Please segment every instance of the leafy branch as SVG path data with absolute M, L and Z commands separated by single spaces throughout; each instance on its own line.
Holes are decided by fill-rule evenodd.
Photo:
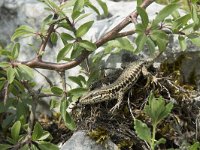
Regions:
M 32 68 L 39 68 L 52 70 L 61 71 L 69 69 L 74 67 L 80 64 L 84 59 L 88 57 L 91 52 L 85 49 L 83 52 L 81 52 L 83 53 L 73 60 L 67 63 L 59 63 L 47 62 L 42 60 L 37 57 L 31 60 L 25 61 L 21 61 L 23 62 L 18 61 L 14 62 L 14 65 L 24 64 Z M 138 14 L 136 11 L 134 11 L 129 15 L 121 22 L 117 25 L 110 31 L 107 33 L 101 38 L 95 42 L 95 44 L 97 48 L 101 46 L 107 42 L 111 40 L 115 39 L 119 37 L 128 35 L 132 34 L 132 30 L 131 32 L 118 33 L 135 19 L 137 18 Z M 55 22 L 49 27 L 47 35 L 41 45 L 40 49 L 39 54 L 39 58 L 41 58 L 41 54 L 40 53 L 43 52 L 49 39 L 52 32 L 53 32 Z M 145 8 L 149 6 L 150 4 L 154 2 L 154 0 L 143 0 L 145 1 L 141 4 L 141 8 Z M 67 22 L 73 27 L 74 33 L 75 31 L 75 30 L 71 22 L 66 17 Z

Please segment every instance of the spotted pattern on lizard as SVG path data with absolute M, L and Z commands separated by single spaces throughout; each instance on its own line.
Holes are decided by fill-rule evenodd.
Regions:
M 120 104 L 123 99 L 124 94 L 136 83 L 142 72 L 143 68 L 144 67 L 148 67 L 153 61 L 153 59 L 149 59 L 147 60 L 141 60 L 133 62 L 130 64 L 128 66 L 122 73 L 117 80 L 113 83 L 107 86 L 101 87 L 100 89 L 96 89 L 87 93 L 85 94 L 87 95 L 82 96 L 79 101 L 80 104 L 92 104 L 101 102 L 106 101 L 112 100 L 113 99 L 117 99 L 118 101 L 118 103 L 112 108 L 115 109 L 117 108 L 115 107 L 119 107 Z

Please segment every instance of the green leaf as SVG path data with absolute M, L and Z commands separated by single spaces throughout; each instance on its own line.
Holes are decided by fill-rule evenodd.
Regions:
M 25 92 L 25 88 L 23 84 L 19 81 L 18 80 L 14 80 L 13 82 L 19 93 L 20 92 Z
M 154 54 L 155 52 L 155 47 L 156 47 L 154 43 L 151 39 L 151 38 L 148 37 L 146 42 L 150 52 L 150 54 Z
M 138 36 L 137 36 L 135 41 L 137 46 L 137 48 L 135 52 L 136 53 L 138 53 L 142 51 L 147 40 L 147 36 L 144 34 L 138 34 Z
M 166 142 L 166 139 L 162 138 L 160 138 L 157 142 L 156 140 L 156 145 L 163 144 L 167 143 Z
M 82 82 L 85 83 L 86 83 L 85 78 L 81 75 L 77 76 L 69 76 L 68 78 L 72 81 L 77 84 L 81 87 L 83 86 Z
M 145 105 L 144 110 L 145 113 L 150 117 L 151 117 L 152 120 L 152 124 L 155 125 L 156 125 L 163 119 L 167 116 L 168 116 L 171 111 L 173 107 L 173 104 L 171 102 L 166 105 L 165 106 L 165 102 L 163 98 L 161 97 L 160 96 L 157 100 L 153 95 L 154 94 L 151 94 L 148 99 L 148 105 Z
M 69 34 L 65 33 L 61 33 L 61 38 L 63 42 L 63 43 L 65 46 L 68 42 L 69 41 L 76 39 L 75 38 Z
M 191 15 L 189 14 L 185 14 L 187 15 L 182 16 L 174 21 L 172 25 L 172 29 L 176 31 L 177 31 L 182 28 L 183 28 L 184 25 L 187 25 L 188 21 L 191 19 Z
M 54 86 L 52 87 L 51 88 L 51 92 L 55 94 L 55 95 L 59 95 L 58 96 L 63 94 L 63 90 L 58 87 Z
M 200 47 L 200 38 L 195 38 L 190 40 L 193 42 L 191 43 L 195 44 L 195 45 Z
M 194 30 L 197 30 L 199 27 L 199 19 L 197 9 L 195 5 L 193 4 L 191 5 L 192 13 L 192 18 L 194 22 Z
M 191 39 L 195 38 L 199 38 L 199 34 L 195 33 L 190 33 L 192 34 L 188 34 L 187 37 Z
M 24 76 L 21 78 L 28 79 L 29 80 L 34 78 L 34 74 L 32 68 L 29 67 L 23 64 L 18 65 L 18 69 L 17 67 L 18 71 Z
M 170 4 L 165 7 L 159 12 L 154 21 L 154 24 L 157 24 L 164 20 L 164 19 L 173 13 L 173 11 L 175 11 L 178 7 L 179 9 L 179 4 L 171 3 L 173 4 Z
M 7 62 L 0 62 L 0 67 L 5 68 L 9 67 L 11 65 Z
M 192 42 L 194 44 L 199 47 L 200 47 L 200 40 L 199 35 L 193 34 L 192 33 L 188 35 L 188 37 Z
M 180 17 L 180 12 L 179 14 L 178 10 L 176 10 L 170 15 L 172 16 L 174 20 Z
M 74 5 L 73 12 L 81 11 L 83 8 L 85 1 L 83 0 L 76 0 L 75 4 Z
M 1 124 L 1 126 L 3 129 L 7 129 L 7 128 L 13 121 L 13 119 L 14 121 L 16 117 L 15 114 L 10 114 L 12 115 L 7 116 L 3 121 Z
M 35 148 L 37 147 L 36 146 L 32 144 L 31 145 L 30 147 L 28 144 L 26 144 L 19 149 L 20 150 L 30 150 L 28 149 L 35 150 L 39 150 Z
M 59 150 L 58 146 L 52 143 L 43 141 L 39 141 L 38 143 L 38 147 L 42 150 Z
M 189 147 L 189 150 L 198 150 L 200 147 L 200 143 L 199 142 L 195 142 L 194 144 Z
M 93 25 L 94 21 L 90 21 L 86 23 L 85 23 L 78 28 L 76 34 L 77 37 L 81 37 L 86 34 L 91 27 Z
M 137 6 L 140 6 L 142 4 L 143 0 L 137 0 Z
M 73 49 L 71 53 L 70 59 L 74 59 L 78 57 L 82 52 L 83 49 L 84 51 L 84 48 L 80 47 L 78 43 L 76 42 L 74 43 L 73 44 Z
M 139 23 L 137 24 L 136 25 L 136 33 L 140 34 L 144 34 L 146 29 L 143 24 Z
M 149 144 L 151 141 L 151 132 L 147 125 L 141 121 L 136 119 L 134 121 L 134 128 L 136 131 L 137 136 L 141 139 L 148 142 Z
M 47 131 L 43 131 L 42 135 L 36 140 L 41 141 L 48 139 L 47 138 L 51 137 L 51 134 Z
M 59 103 L 57 99 L 51 99 L 50 104 L 50 108 L 51 110 L 58 107 L 60 103 Z
M 56 44 L 56 43 L 58 39 L 58 37 L 56 33 L 54 32 L 53 32 L 50 37 L 50 39 L 52 43 L 52 44 Z
M 20 48 L 20 44 L 19 43 L 15 43 L 15 45 L 14 46 L 11 54 L 13 59 L 16 59 L 19 55 Z
M 7 70 L 7 79 L 10 85 L 12 83 L 15 77 L 16 73 L 15 68 L 9 67 Z
M 7 150 L 11 148 L 12 146 L 13 145 L 4 144 L 0 144 L 0 146 L 1 150 Z
M 69 76 L 68 78 L 72 81 L 77 84 L 81 87 L 82 87 L 82 85 L 81 81 L 78 77 L 74 76 Z
M 11 55 L 11 52 L 5 49 L 0 49 L 0 55 L 3 55 L 7 57 L 8 59 Z
M 119 48 L 125 50 L 127 50 L 133 52 L 134 48 L 129 39 L 127 38 L 120 38 L 113 40 L 108 42 L 108 43 L 104 50 L 106 53 L 110 53 L 110 50 L 113 50 L 115 48 Z
M 12 140 L 13 138 L 15 142 L 16 141 L 17 142 L 19 138 L 19 135 L 21 127 L 21 122 L 20 121 L 16 121 L 11 128 L 11 134 Z
M 67 103 L 66 99 L 62 99 L 61 102 L 60 109 L 61 115 L 67 128 L 69 128 L 71 130 L 75 130 L 76 126 L 74 120 L 73 119 L 66 110 L 67 108 Z
M 47 138 L 51 140 L 52 138 L 49 132 L 48 131 L 44 131 L 41 125 L 37 122 L 36 123 L 33 130 L 32 136 L 32 140 L 35 141 L 42 141 L 47 139 Z
M 2 90 L 6 82 L 6 81 L 5 77 L 4 79 L 0 80 L 0 92 Z
M 87 92 L 88 92 L 88 89 L 81 87 L 77 87 L 79 88 L 75 88 L 69 91 L 68 93 L 70 97 L 70 99 L 72 102 L 76 102 L 78 99 L 80 97 Z
M 184 32 L 186 36 L 187 35 L 188 35 L 193 32 L 194 23 L 192 23 L 187 25 L 182 29 L 183 34 Z
M 79 42 L 79 46 L 80 46 L 84 48 L 89 51 L 93 51 L 97 49 L 97 48 L 95 44 L 91 42 L 86 40 L 83 40 Z
M 0 113 L 6 112 L 8 108 L 6 107 L 8 106 L 5 106 L 3 101 L 1 101 L 0 104 Z
M 146 9 L 140 8 L 142 7 L 137 7 L 137 11 L 140 16 L 142 20 L 142 25 L 143 23 L 144 28 L 147 28 L 149 21 L 148 15 L 147 14 L 145 10 Z
M 81 12 L 80 11 L 76 11 L 72 13 L 72 19 L 74 20 L 78 18 L 81 14 Z
M 61 27 L 70 31 L 72 31 L 72 28 L 68 23 L 64 22 L 60 22 L 59 24 L 58 22 L 58 27 Z
M 84 0 L 76 0 L 76 2 L 75 2 L 72 14 L 72 16 L 71 16 L 74 21 L 77 17 L 79 17 L 81 13 L 84 6 L 85 2 Z
M 32 135 L 32 139 L 33 141 L 37 141 L 42 135 L 44 130 L 43 129 L 41 125 L 37 122 L 36 123 L 34 127 Z
M 71 44 L 64 45 L 66 46 L 60 50 L 57 56 L 57 62 L 58 62 L 64 59 L 65 57 L 71 49 L 73 45 L 74 44 L 69 43 Z
M 130 40 L 127 38 L 119 38 L 118 40 L 117 38 L 115 45 L 116 43 L 116 47 L 123 48 L 121 49 L 132 51 L 134 50 L 133 44 L 131 44 Z
M 185 51 L 187 47 L 187 45 L 186 41 L 184 37 L 180 35 L 178 38 L 180 46 L 182 51 Z
M 41 1 L 43 2 L 50 8 L 48 9 L 54 13 L 56 13 L 60 16 L 63 16 L 64 18 L 65 14 L 64 13 L 56 3 L 52 0 L 45 0 Z
M 76 23 L 77 22 L 82 19 L 87 17 L 88 16 L 92 14 L 93 13 L 89 13 L 81 15 L 76 19 Z
M 67 0 L 69 1 L 62 2 L 62 4 L 60 6 L 61 9 L 67 8 L 71 8 L 73 5 L 74 7 L 74 5 L 76 1 L 77 0 Z
M 68 93 L 71 95 L 78 97 L 82 96 L 84 93 L 88 91 L 88 89 L 80 87 L 79 88 L 75 88 L 69 91 Z
M 11 41 L 13 41 L 17 38 L 22 37 L 26 37 L 34 35 L 35 31 L 34 29 L 29 26 L 23 25 L 21 26 L 15 30 L 15 31 L 11 38 Z
M 48 7 L 52 9 L 53 8 L 56 10 L 60 9 L 59 8 L 56 3 L 55 3 L 51 0 L 44 0 L 44 2 L 48 5 L 46 6 L 50 6 L 52 7 Z
M 164 51 L 166 48 L 167 44 L 169 41 L 168 36 L 164 31 L 158 30 L 153 30 L 150 35 L 151 39 L 157 44 L 160 51 Z
M 24 117 L 28 117 L 29 107 L 28 109 L 27 103 L 23 101 L 19 101 L 16 105 L 16 116 L 19 121 L 21 117 L 22 119 L 23 115 Z M 23 122 L 20 123 L 23 124 Z
M 101 0 L 97 0 L 98 4 L 100 5 L 104 12 L 105 16 L 108 16 L 108 8 L 106 4 L 106 3 Z
M 86 5 L 96 12 L 99 16 L 100 14 L 100 13 L 98 9 L 89 1 L 87 1 Z
M 52 22 L 53 16 L 51 13 L 50 15 L 48 15 L 42 22 L 43 27 L 44 26 L 50 24 L 51 20 Z

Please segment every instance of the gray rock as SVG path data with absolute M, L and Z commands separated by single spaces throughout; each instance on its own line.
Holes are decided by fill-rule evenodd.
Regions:
M 200 52 L 198 48 L 191 45 L 187 45 L 189 46 L 188 50 L 183 52 L 177 51 L 169 53 L 166 54 L 166 63 L 170 66 L 177 66 L 180 72 L 181 77 L 181 81 L 182 83 L 196 86 L 197 90 L 200 90 L 200 61 L 199 63 L 200 57 Z
M 1 0 L 0 3 L 0 8 L 3 6 L 4 2 L 4 0 Z
M 88 136 L 87 136 L 85 131 L 78 131 L 76 132 L 75 132 L 69 140 L 64 143 L 64 144 L 61 148 L 61 150 L 118 150 L 117 144 L 116 146 L 112 141 L 109 140 L 105 142 L 105 145 L 98 144 Z

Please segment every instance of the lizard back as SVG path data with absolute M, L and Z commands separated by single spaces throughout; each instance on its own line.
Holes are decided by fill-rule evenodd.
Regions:
M 118 93 L 121 92 L 125 93 L 128 89 L 130 89 L 132 85 L 134 85 L 137 80 L 139 77 L 142 71 L 142 67 L 146 64 L 146 61 L 144 61 L 140 60 L 140 61 L 133 62 L 130 64 L 128 66 L 122 73 L 117 80 L 113 83 L 107 86 L 105 86 L 99 89 L 96 89 L 87 93 L 83 96 L 81 98 L 79 101 L 81 104 L 90 104 L 97 103 L 110 100 L 113 99 L 117 99 L 118 97 Z

